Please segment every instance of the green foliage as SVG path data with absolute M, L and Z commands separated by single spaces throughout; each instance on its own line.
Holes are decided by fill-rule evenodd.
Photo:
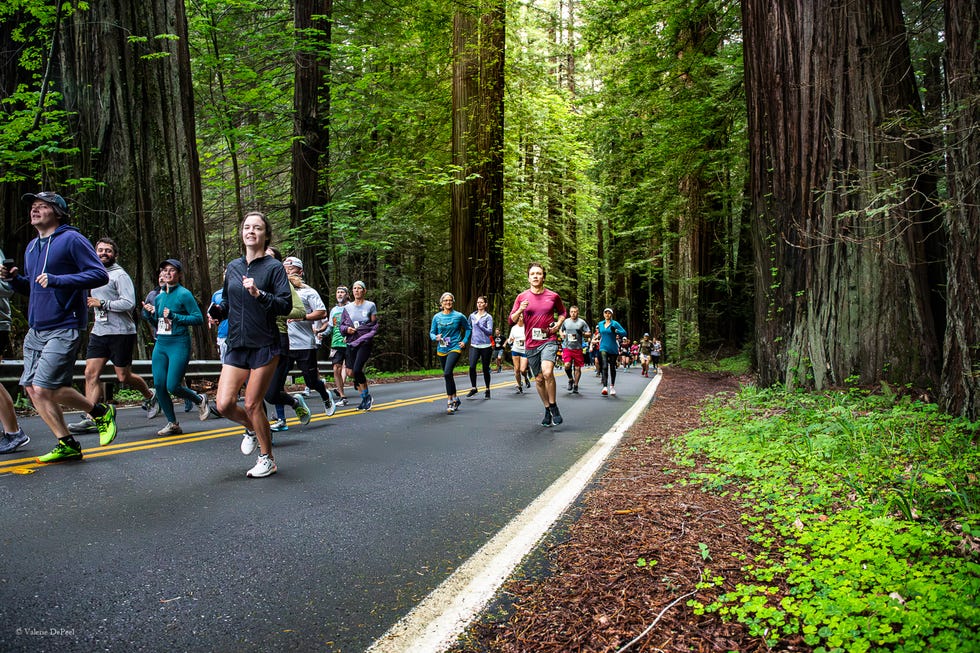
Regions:
M 980 425 L 944 416 L 933 405 L 913 402 L 892 393 L 869 395 L 856 390 L 815 395 L 745 388 L 736 397 L 718 401 L 709 411 L 706 427 L 687 436 L 681 455 L 704 454 L 711 458 L 719 472 L 696 477 L 709 492 L 728 487 L 746 507 L 745 520 L 760 551 L 743 569 L 757 582 L 740 585 L 709 606 L 691 602 L 697 611 L 716 611 L 723 616 L 746 624 L 754 635 L 765 637 L 773 644 L 781 638 L 801 634 L 808 645 L 824 651 L 968 651 L 980 647 L 980 561 L 975 547 L 980 491 L 975 476 L 980 457 L 976 442 Z

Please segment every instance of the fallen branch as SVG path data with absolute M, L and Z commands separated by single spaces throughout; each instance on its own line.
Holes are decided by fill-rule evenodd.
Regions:
M 697 593 L 693 591 L 679 597 L 666 606 L 657 616 L 655 620 L 638 636 L 619 649 L 616 653 L 623 653 L 647 635 L 653 629 L 668 610 L 682 600 Z

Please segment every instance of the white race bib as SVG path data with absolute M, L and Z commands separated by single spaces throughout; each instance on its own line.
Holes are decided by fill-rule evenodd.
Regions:
M 108 313 L 105 309 L 99 308 L 95 308 L 94 318 L 96 322 L 108 322 Z
M 166 318 L 162 317 L 158 318 L 157 333 L 159 335 L 172 335 L 172 321 Z
M 577 334 L 568 334 L 567 339 L 570 344 L 573 343 L 577 343 L 579 338 Z
M 548 337 L 547 331 L 539 328 L 532 328 L 532 339 L 538 341 L 542 341 L 547 339 Z

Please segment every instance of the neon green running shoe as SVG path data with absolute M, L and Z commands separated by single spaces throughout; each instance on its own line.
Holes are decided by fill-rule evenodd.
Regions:
M 311 412 L 303 396 L 297 393 L 291 396 L 296 400 L 297 404 L 294 408 L 295 413 L 302 425 L 305 425 L 309 423 L 311 419 Z
M 49 463 L 73 460 L 82 460 L 82 453 L 81 448 L 77 449 L 59 440 L 57 446 L 47 454 L 36 458 L 38 463 Z
M 114 406 L 106 404 L 107 411 L 102 417 L 93 417 L 97 427 L 100 437 L 100 445 L 103 446 L 109 445 L 115 438 L 117 434 L 117 427 L 115 419 L 116 412 Z

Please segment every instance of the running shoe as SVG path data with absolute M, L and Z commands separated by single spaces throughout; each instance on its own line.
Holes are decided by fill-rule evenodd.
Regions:
M 572 392 L 574 394 L 579 394 L 579 387 L 576 383 L 573 387 Z
M 78 434 L 97 432 L 98 428 L 94 420 L 87 417 L 80 421 L 69 425 L 68 429 L 71 433 Z
M 273 458 L 269 455 L 260 454 L 254 467 L 249 470 L 246 475 L 250 478 L 259 478 L 269 476 L 277 472 L 277 467 Z
M 612 386 L 611 385 L 609 389 L 609 393 L 611 396 L 615 396 L 616 395 L 616 391 L 614 387 Z
M 363 396 L 361 402 L 358 407 L 358 410 L 366 411 L 370 410 L 373 405 L 373 398 L 370 394 L 366 394 L 368 395 Z M 457 402 L 459 401 L 457 398 Z
M 297 401 L 296 406 L 294 406 L 294 410 L 302 425 L 308 425 L 311 419 L 311 412 L 302 394 L 297 393 L 291 396 Z
M 257 446 L 257 438 L 254 432 L 246 429 L 240 447 L 242 454 L 249 455 L 254 452 Z
M 547 407 L 545 410 L 545 415 L 541 422 L 542 426 L 547 427 L 551 427 L 553 423 L 552 420 L 552 415 L 551 408 Z
M 601 390 L 601 395 L 606 396 L 609 394 L 609 391 L 607 387 L 605 386 L 603 386 Z
M 30 438 L 24 433 L 23 429 L 19 429 L 16 433 L 3 433 L 2 439 L 0 439 L 0 454 L 12 453 L 22 446 L 26 445 L 30 442 Z
M 521 384 L 517 384 L 516 388 L 516 392 L 520 394 L 523 394 L 523 385 Z
M 327 393 L 327 397 L 324 401 L 324 405 L 325 415 L 329 417 L 335 414 L 337 405 L 331 393 Z
M 199 394 L 200 400 L 201 398 L 201 403 L 197 406 L 199 414 L 199 420 L 204 421 L 211 417 L 212 413 L 208 400 L 207 396 L 204 394 Z
M 338 399 L 343 398 L 340 392 L 337 388 L 333 388 L 332 390 L 332 394 Z
M 157 396 L 157 392 L 156 389 L 151 389 L 151 398 L 143 403 L 146 413 L 147 419 L 153 419 L 160 415 L 161 409 Z
M 348 405 L 348 401 L 346 397 L 340 397 L 339 401 L 335 403 L 337 404 L 336 405 L 340 407 L 344 407 Z
M 525 388 L 530 388 L 531 384 L 530 379 L 525 379 Z
M 574 383 L 573 379 L 568 379 L 567 388 L 567 389 L 570 393 L 573 389 Z
M 491 397 L 490 390 L 488 389 L 487 388 L 484 394 L 485 399 L 490 399 Z
M 38 463 L 50 463 L 74 460 L 81 460 L 83 456 L 80 448 L 76 448 L 60 440 L 55 448 L 47 454 L 41 456 L 36 459 Z
M 301 395 L 305 398 L 310 398 L 310 392 L 309 388 L 306 388 L 302 390 L 297 393 Z
M 450 399 L 447 403 L 447 408 L 446 410 L 447 414 L 452 414 L 456 411 L 455 410 L 454 402 Z
M 285 419 L 278 419 L 270 425 L 270 430 L 276 432 L 288 431 L 288 426 Z
M 476 395 L 478 391 L 475 387 L 469 390 L 467 394 L 467 398 L 472 397 Z
M 550 407 L 552 421 L 554 425 L 559 425 L 563 422 L 563 418 L 558 409 L 557 404 L 555 404 Z
M 117 434 L 116 413 L 114 406 L 106 404 L 103 405 L 107 411 L 100 417 L 93 417 L 100 435 L 100 446 L 108 446 L 115 438 Z
M 461 401 L 457 396 L 453 401 L 453 410 L 454 412 L 458 411 L 461 405 Z
M 181 434 L 183 433 L 182 429 L 177 423 L 169 422 L 165 427 L 157 432 L 157 436 L 169 436 Z

